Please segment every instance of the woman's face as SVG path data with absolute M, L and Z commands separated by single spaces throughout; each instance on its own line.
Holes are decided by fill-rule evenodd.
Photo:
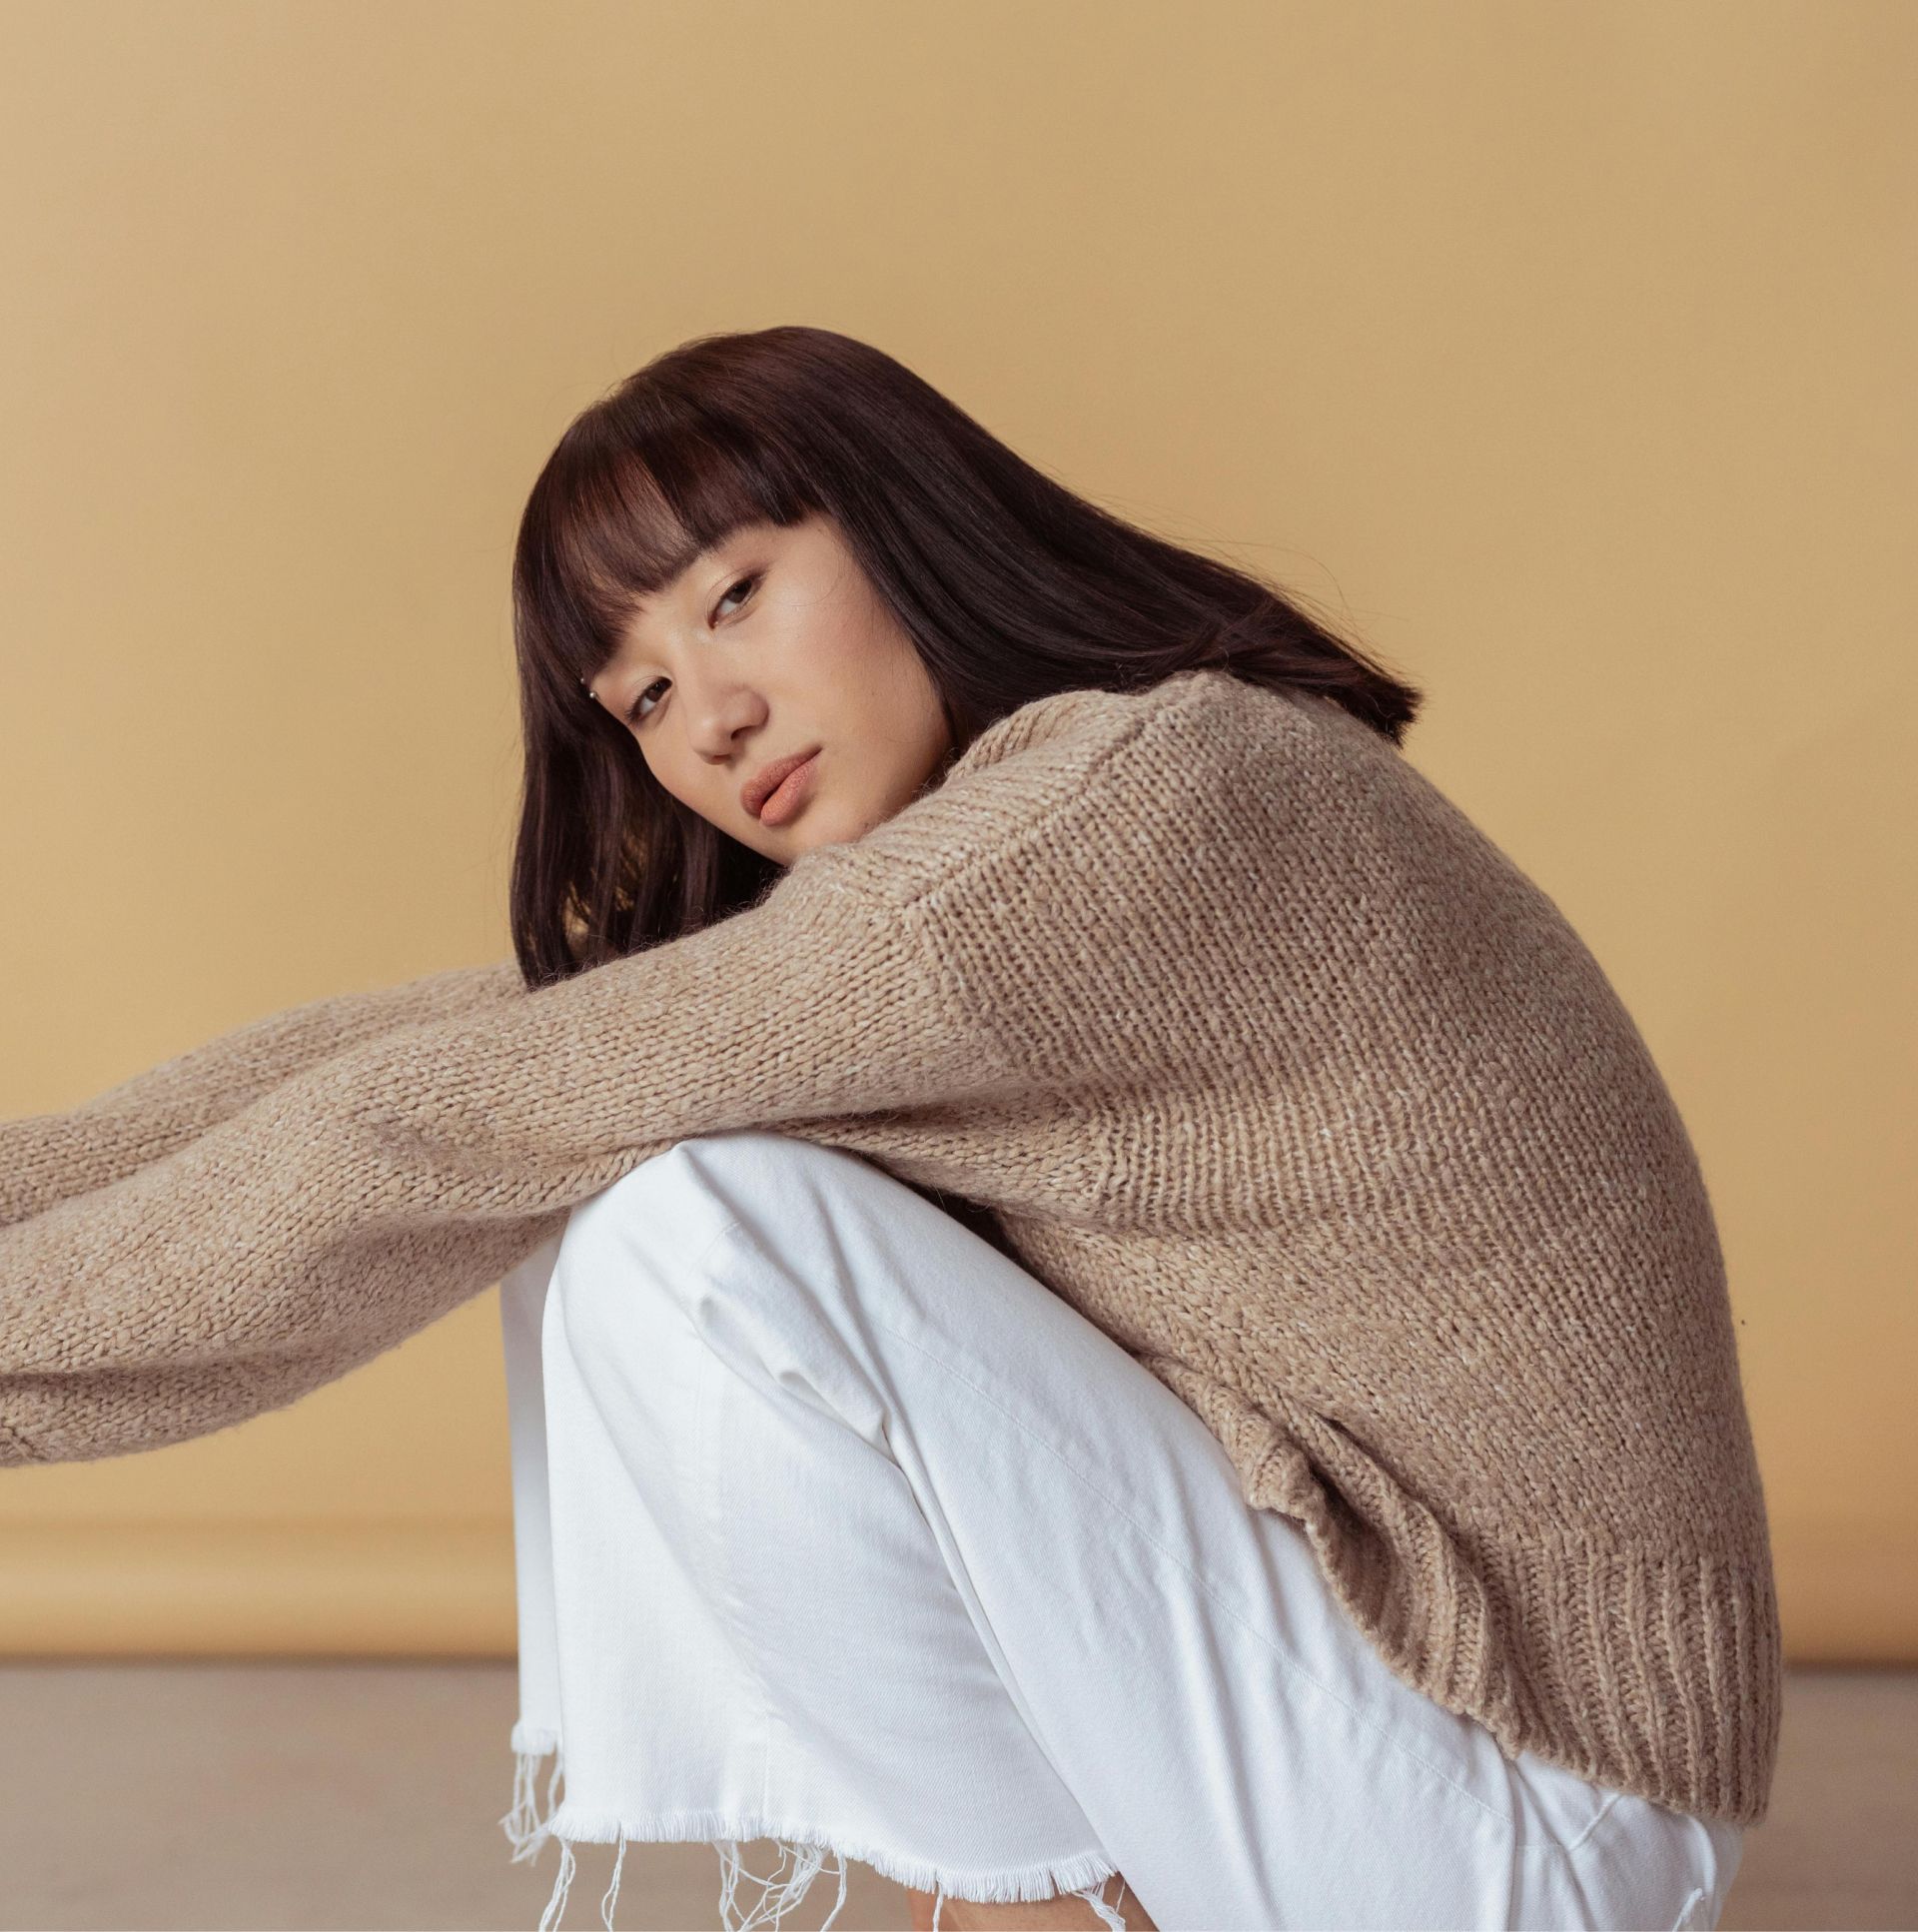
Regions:
M 783 864 L 819 845 L 855 840 L 910 801 L 943 766 L 951 741 L 933 683 L 913 646 L 827 516 L 813 514 L 791 527 L 762 522 L 743 527 L 695 559 L 673 583 L 635 607 L 614 656 L 589 683 L 593 697 L 631 730 L 652 773 L 671 795 L 743 844 Z M 766 801 L 741 792 L 770 765 L 814 753 L 790 786 Z

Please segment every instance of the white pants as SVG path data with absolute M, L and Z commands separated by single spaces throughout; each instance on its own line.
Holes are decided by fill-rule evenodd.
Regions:
M 1329 1591 L 1302 1527 L 1245 1501 L 1225 1451 L 1199 1418 L 1120 1346 L 979 1235 L 861 1156 L 770 1132 L 736 1132 L 684 1140 L 590 1198 L 500 1285 L 512 1454 L 520 1692 L 514 1809 L 502 1821 L 522 1858 L 556 1836 L 562 1860 L 541 1932 L 563 1912 L 577 1841 L 620 1846 L 601 1916 L 609 1928 L 625 1841 L 711 1841 L 720 1853 L 722 1925 L 766 1923 L 834 1859 L 843 1899 L 846 1857 L 939 1896 L 1008 1902 L 1081 1889 L 1111 1925 L 1119 1871 L 1161 1928 L 1710 1928 L 1738 1863 L 1742 1834 L 1518 1755 L 1396 1677 Z M 754 1917 L 735 1917 L 742 1842 L 777 1839 L 782 1858 Z M 553 1748 L 564 1799 L 543 1822 L 532 1811 L 533 1755 Z

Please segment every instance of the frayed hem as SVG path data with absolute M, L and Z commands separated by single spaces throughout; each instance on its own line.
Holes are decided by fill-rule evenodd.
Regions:
M 509 1863 L 532 1859 L 550 1834 L 555 1807 L 555 1793 L 563 1773 L 563 1756 L 555 1733 L 515 1724 L 509 1742 L 514 1754 L 514 1776 L 512 1800 L 508 1812 L 496 1820 L 512 1847 Z M 534 1788 L 537 1760 L 550 1752 L 554 1760 L 546 1787 L 544 1817 L 539 1816 Z
M 934 1929 L 945 1898 L 987 1903 L 1031 1902 L 1069 1893 L 1084 1896 L 1111 1932 L 1126 1932 L 1124 1920 L 1103 1895 L 1118 1869 L 1100 1852 L 999 1873 L 957 1871 L 898 1857 L 875 1846 L 829 1840 L 824 1833 L 783 1831 L 772 1821 L 710 1811 L 669 1813 L 638 1821 L 579 1815 L 562 1803 L 538 1829 L 538 1843 L 549 1835 L 561 1844 L 561 1862 L 538 1932 L 554 1932 L 577 1868 L 576 1845 L 617 1843 L 620 1863 L 627 1843 L 711 1843 L 719 1859 L 721 1880 L 718 1903 L 722 1932 L 756 1932 L 759 1927 L 777 1927 L 785 1915 L 798 1909 L 822 1869 L 834 1869 L 839 1893 L 818 1932 L 826 1932 L 843 1908 L 847 1892 L 846 1860 L 855 1859 L 900 1885 L 934 1894 Z M 764 1879 L 743 1869 L 742 1845 L 768 1839 L 777 1845 L 781 1861 Z M 620 1878 L 616 1861 L 611 1887 L 601 1905 L 602 1923 L 612 1932 L 611 1908 Z M 749 1911 L 740 1912 L 737 1894 L 741 1879 L 761 1888 Z
M 748 1932 L 764 1923 L 776 1928 L 785 1912 L 798 1909 L 818 1872 L 823 1868 L 830 1848 L 779 1839 L 780 1864 L 767 1880 L 744 1872 L 738 1840 L 715 1843 L 721 1869 L 720 1922 L 726 1932 Z M 742 1918 L 734 1916 L 734 1894 L 741 1875 L 761 1886 L 761 1897 L 750 1914 Z M 847 1891 L 846 1854 L 833 1853 L 837 1858 L 838 1895 L 831 1910 L 822 1922 L 821 1932 L 832 1926 L 843 1906 Z M 782 1878 L 788 1856 L 796 1860 L 792 1876 Z M 769 1835 L 751 1832 L 752 1837 Z

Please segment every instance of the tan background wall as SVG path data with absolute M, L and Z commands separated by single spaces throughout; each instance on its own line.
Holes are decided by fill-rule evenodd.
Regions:
M 41 4 L 0 7 L 0 564 L 6 638 L 0 681 L 0 1109 L 61 1107 L 234 1024 L 319 994 L 504 955 L 504 874 L 518 772 L 505 588 L 510 531 L 535 471 L 571 414 L 648 356 L 693 334 L 797 320 L 840 328 L 897 354 L 1053 474 L 1138 519 L 1318 596 L 1432 694 L 1408 751 L 1560 901 L 1637 1015 L 1695 1136 L 1722 1223 L 1795 1659 L 1918 1657 L 1911 1201 L 1913 910 L 1915 157 L 1909 119 L 1918 13 L 1910 4 L 1375 5 L 846 4 Z M 148 1455 L 0 1477 L 0 1647 L 16 1651 L 505 1651 L 512 1643 L 508 1463 L 494 1295 L 287 1412 Z

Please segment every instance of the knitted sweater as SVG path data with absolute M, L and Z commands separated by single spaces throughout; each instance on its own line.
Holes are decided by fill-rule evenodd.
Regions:
M 860 1153 L 910 1184 L 985 1206 L 1017 1259 L 1187 1401 L 1227 1449 L 1249 1502 L 1296 1519 L 1349 1614 L 1401 1678 L 1519 1749 L 1672 1807 L 1750 1825 L 1765 1816 L 1779 1733 L 1781 1649 L 1768 1530 L 1716 1230 L 1693 1146 L 1632 1019 L 1556 906 L 1389 741 L 1334 703 L 1200 668 L 1130 693 L 1080 689 L 1030 702 L 980 732 L 937 784 L 859 839 L 804 852 L 755 904 L 688 935 L 528 992 L 510 960 L 314 1002 L 224 1035 L 70 1110 L 0 1125 L 0 1461 L 20 1463 L 124 1454 L 233 1425 L 340 1377 L 490 1286 L 590 1196 L 680 1138 L 740 1128 L 775 1129 Z

